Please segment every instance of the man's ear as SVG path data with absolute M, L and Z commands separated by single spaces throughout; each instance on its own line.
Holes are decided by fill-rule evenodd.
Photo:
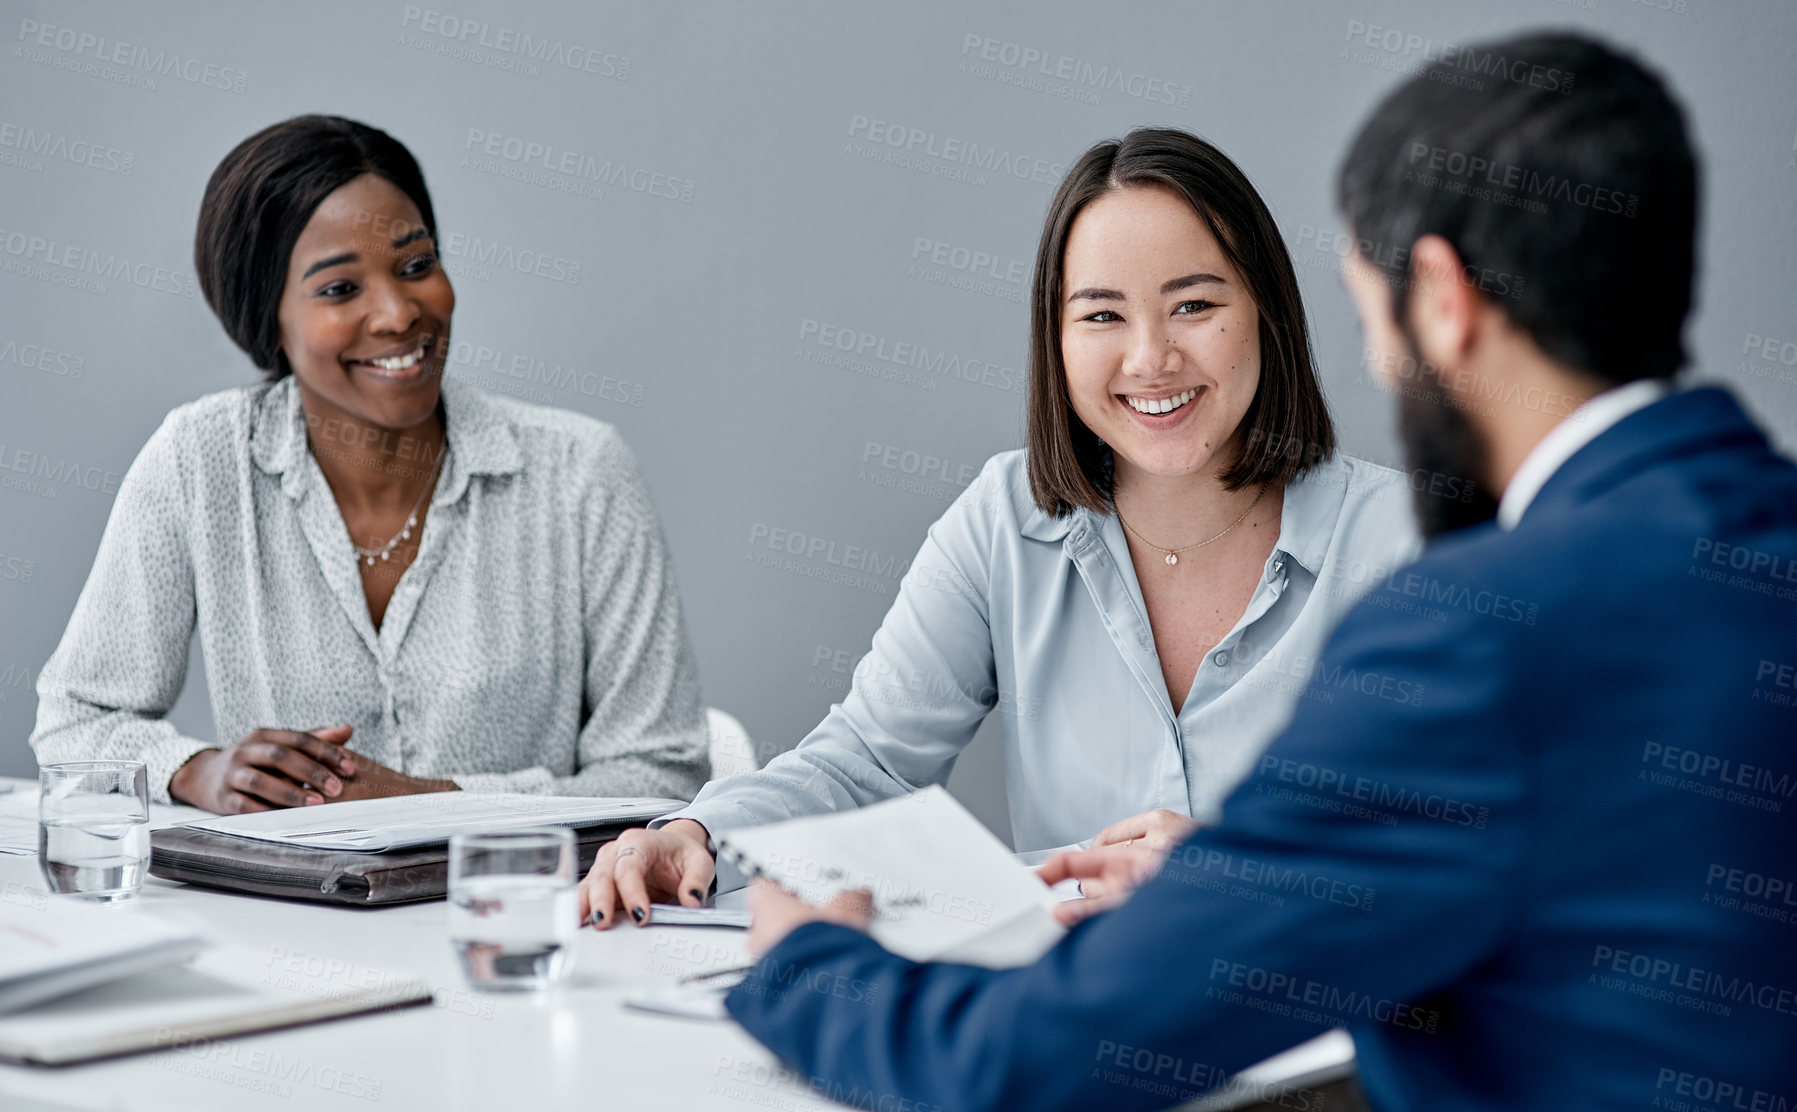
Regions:
M 1454 247 L 1440 235 L 1429 234 L 1418 239 L 1411 249 L 1406 320 L 1421 357 L 1431 365 L 1446 370 L 1464 366 L 1476 342 L 1481 307 L 1479 296 L 1471 284 L 1462 280 L 1463 264 Z

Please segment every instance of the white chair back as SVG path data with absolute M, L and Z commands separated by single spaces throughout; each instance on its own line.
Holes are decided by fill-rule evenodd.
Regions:
M 707 711 L 712 780 L 757 770 L 759 766 L 752 740 L 739 720 L 726 712 L 711 706 Z

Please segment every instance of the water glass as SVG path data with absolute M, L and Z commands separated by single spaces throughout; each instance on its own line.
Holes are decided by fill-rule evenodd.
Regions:
M 50 892 L 107 903 L 133 899 L 140 891 L 150 854 L 147 773 L 142 761 L 82 761 L 40 766 L 39 827 L 39 864 Z
M 576 849 L 572 830 L 560 826 L 495 833 L 453 835 L 449 842 L 448 934 L 470 986 L 483 991 L 539 990 L 563 980 L 569 969 L 577 932 Z

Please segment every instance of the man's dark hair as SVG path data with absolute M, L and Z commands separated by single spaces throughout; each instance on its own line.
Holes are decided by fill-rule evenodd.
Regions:
M 1456 51 L 1405 83 L 1381 103 L 1353 142 L 1338 173 L 1338 201 L 1366 260 L 1378 266 L 1392 286 L 1397 322 L 1405 326 L 1410 247 L 1423 235 L 1441 235 L 1459 253 L 1469 283 L 1508 291 L 1492 301 L 1552 359 L 1611 384 L 1673 375 L 1686 361 L 1681 329 L 1691 306 L 1695 266 L 1698 172 L 1683 113 L 1662 81 L 1640 63 L 1599 42 L 1574 34 L 1532 34 Z
M 437 235 L 433 208 L 419 165 L 405 146 L 380 129 L 337 116 L 305 115 L 277 123 L 242 141 L 222 160 L 209 179 L 201 205 L 193 256 L 202 293 L 229 335 L 271 379 L 290 373 L 278 350 L 278 309 L 294 244 L 320 203 L 333 191 L 367 173 L 390 181 L 414 202 L 430 235 Z
M 1254 302 L 1259 320 L 1260 375 L 1256 393 L 1240 424 L 1241 452 L 1220 476 L 1226 489 L 1292 480 L 1334 453 L 1334 428 L 1314 367 L 1306 319 L 1293 264 L 1273 217 L 1245 174 L 1219 149 L 1199 137 L 1176 129 L 1144 128 L 1091 147 L 1069 171 L 1050 204 L 1038 248 L 1032 288 L 1027 446 L 1028 473 L 1034 502 L 1057 518 L 1081 507 L 1109 514 L 1112 491 L 1111 452 L 1073 411 L 1060 345 L 1065 247 L 1074 221 L 1088 204 L 1107 193 L 1134 187 L 1164 187 L 1180 193 L 1214 236 Z

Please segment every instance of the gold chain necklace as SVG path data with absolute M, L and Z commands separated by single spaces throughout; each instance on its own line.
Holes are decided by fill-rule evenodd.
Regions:
M 1244 511 L 1228 526 L 1213 536 L 1203 541 L 1179 548 L 1171 549 L 1156 544 L 1145 537 L 1124 519 L 1119 509 L 1117 515 L 1120 523 L 1133 535 L 1154 550 L 1165 553 L 1165 562 L 1169 565 L 1176 565 L 1178 561 L 1178 553 L 1185 552 L 1204 547 L 1218 540 L 1231 531 L 1244 520 L 1264 496 L 1267 485 L 1263 482 L 1256 497 Z
M 402 541 L 411 539 L 412 531 L 418 525 L 417 514 L 423 507 L 426 499 L 433 490 L 448 450 L 447 438 L 444 445 L 423 488 L 402 529 L 382 546 L 378 548 L 367 548 L 351 543 L 359 560 L 365 560 L 367 567 L 373 567 L 377 558 L 383 562 L 388 562 L 393 552 Z

